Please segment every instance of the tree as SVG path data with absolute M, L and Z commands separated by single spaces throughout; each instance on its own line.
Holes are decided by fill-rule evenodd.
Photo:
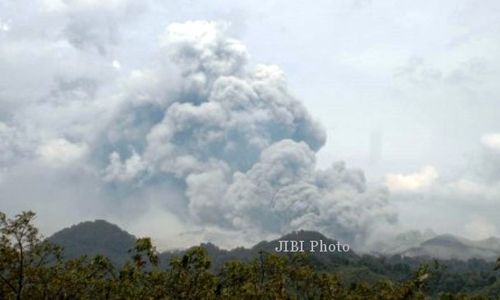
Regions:
M 177 299 L 215 299 L 215 287 L 216 280 L 215 275 L 209 272 L 211 262 L 204 247 L 194 247 L 181 257 L 173 257 L 170 263 L 171 268 L 169 271 L 167 284 L 170 291 L 170 297 Z
M 161 269 L 158 252 L 149 238 L 140 238 L 129 252 L 130 260 L 118 269 L 107 256 L 99 255 L 92 258 L 85 256 L 63 261 L 60 248 L 44 241 L 32 223 L 35 215 L 31 212 L 24 212 L 10 219 L 0 212 L 0 299 L 286 299 L 347 299 L 351 300 L 372 299 L 390 300 L 409 299 L 426 299 L 437 297 L 441 299 L 477 299 L 496 298 L 500 291 L 500 283 L 493 271 L 492 263 L 481 264 L 478 260 L 457 265 L 460 271 L 450 271 L 436 261 L 433 266 L 416 264 L 414 273 L 405 279 L 397 280 L 382 276 L 370 282 L 358 276 L 353 280 L 340 269 L 316 269 L 313 260 L 307 254 L 281 255 L 260 251 L 259 256 L 250 261 L 236 260 L 225 262 L 218 273 L 210 272 L 211 260 L 204 247 L 193 247 L 180 256 L 172 257 L 168 269 Z M 385 273 L 391 267 L 383 261 L 367 257 L 362 272 L 371 271 L 369 265 Z M 465 272 L 464 266 L 471 268 L 476 272 Z M 500 257 L 495 265 L 497 270 L 500 266 Z M 404 262 L 397 260 L 398 266 Z M 489 272 L 482 272 L 486 267 Z
M 0 212 L 0 280 L 2 284 L 1 291 L 3 295 L 13 296 L 17 299 L 22 299 L 25 287 L 29 284 L 36 284 L 43 279 L 43 274 L 49 270 L 44 267 L 51 261 L 60 261 L 61 257 L 61 248 L 41 240 L 42 238 L 37 229 L 32 223 L 35 216 L 34 212 L 28 211 L 17 215 L 12 219 L 7 218 L 5 214 Z

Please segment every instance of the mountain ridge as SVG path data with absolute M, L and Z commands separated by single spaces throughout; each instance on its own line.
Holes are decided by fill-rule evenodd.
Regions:
M 96 220 L 82 222 L 63 229 L 50 236 L 47 240 L 64 247 L 64 258 L 69 259 L 84 255 L 93 255 L 100 254 L 108 256 L 115 264 L 122 264 L 130 258 L 128 250 L 134 247 L 136 237 L 116 225 L 104 220 Z M 476 241 L 466 239 L 449 234 L 442 234 L 426 238 L 413 245 L 407 241 L 409 246 L 398 251 L 388 251 L 379 253 L 379 255 L 386 256 L 399 255 L 403 257 L 417 258 L 422 257 L 427 258 L 467 260 L 473 258 L 478 258 L 490 261 L 495 260 L 500 254 L 500 238 L 494 237 Z M 337 241 L 327 237 L 320 232 L 303 230 L 288 233 L 276 239 L 268 241 L 264 240 L 248 248 L 242 247 L 236 247 L 232 249 L 223 249 L 212 243 L 201 243 L 214 258 L 214 264 L 218 266 L 229 259 L 246 259 L 258 256 L 260 251 L 273 253 L 275 248 L 279 246 L 279 240 L 303 240 L 305 245 L 314 240 L 323 240 L 327 243 L 333 243 Z M 317 262 L 330 265 L 347 264 L 361 257 L 352 248 L 349 252 L 343 253 L 336 252 L 332 253 L 317 253 L 313 255 Z M 172 256 L 184 253 L 189 249 L 182 249 L 161 251 L 160 256 L 163 261 L 168 261 Z
M 421 243 L 418 246 L 409 248 L 399 254 L 410 257 L 428 257 L 442 259 L 451 259 L 466 260 L 476 258 L 481 258 L 490 261 L 496 260 L 500 255 L 500 239 L 496 237 L 491 237 L 486 239 L 474 241 L 462 237 L 458 237 L 450 234 L 445 234 L 441 235 L 438 235 Z

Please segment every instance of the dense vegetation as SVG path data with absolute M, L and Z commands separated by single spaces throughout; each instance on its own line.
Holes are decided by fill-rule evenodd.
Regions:
M 129 253 L 130 260 L 119 266 L 103 255 L 77 257 L 63 260 L 61 247 L 41 238 L 33 224 L 34 212 L 24 212 L 11 219 L 0 212 L 0 299 L 426 299 L 432 297 L 443 299 L 495 299 L 500 293 L 500 285 L 493 265 L 479 260 L 466 262 L 462 264 L 442 264 L 438 262 L 417 265 L 418 261 L 399 257 L 385 258 L 352 255 L 343 262 L 337 258 L 311 257 L 304 255 L 281 255 L 271 254 L 261 245 L 256 257 L 243 259 L 227 259 L 214 269 L 206 247 L 195 247 L 176 255 L 170 255 L 168 267 L 160 263 L 162 258 L 148 238 L 138 238 Z M 457 290 L 470 291 L 466 293 L 448 292 L 443 285 L 446 281 L 461 286 Z

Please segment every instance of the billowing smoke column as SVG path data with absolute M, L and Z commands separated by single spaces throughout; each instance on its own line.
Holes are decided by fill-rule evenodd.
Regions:
M 170 25 L 161 40 L 163 50 L 179 69 L 181 80 L 178 88 L 153 106 L 148 102 L 123 110 L 121 118 L 139 120 L 138 114 L 147 111 L 150 116 L 156 116 L 156 121 L 142 122 L 143 133 L 128 138 L 126 129 L 120 138 L 123 144 L 109 154 L 103 179 L 114 184 L 125 184 L 158 180 L 174 181 L 181 191 L 188 220 L 202 226 L 214 226 L 222 230 L 235 231 L 258 237 L 288 232 L 298 229 L 315 229 L 335 238 L 353 242 L 364 240 L 375 225 L 395 222 L 396 215 L 388 204 L 386 191 L 382 190 L 369 190 L 361 171 L 345 169 L 344 164 L 336 164 L 325 170 L 316 169 L 315 154 L 325 142 L 325 131 L 313 120 L 302 104 L 289 94 L 281 69 L 275 66 L 258 65 L 251 71 L 247 65 L 247 53 L 243 44 L 224 35 L 224 28 L 220 24 L 201 21 Z M 119 135 L 120 129 L 109 129 Z

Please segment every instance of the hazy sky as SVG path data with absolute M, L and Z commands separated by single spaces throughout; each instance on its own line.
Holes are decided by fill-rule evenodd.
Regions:
M 305 226 L 356 241 L 373 239 L 372 226 L 389 233 L 414 229 L 453 233 L 477 239 L 500 233 L 500 181 L 500 3 L 496 1 L 388 1 L 353 0 L 337 1 L 246 1 L 0 0 L 0 210 L 13 214 L 25 208 L 38 211 L 40 226 L 47 233 L 88 218 L 106 218 L 137 234 L 151 234 L 165 247 L 187 245 L 207 238 L 229 246 L 236 236 L 252 236 L 256 240 Z M 272 206 L 269 224 L 256 224 L 261 213 Z M 345 162 L 347 169 L 335 164 L 338 160 Z

